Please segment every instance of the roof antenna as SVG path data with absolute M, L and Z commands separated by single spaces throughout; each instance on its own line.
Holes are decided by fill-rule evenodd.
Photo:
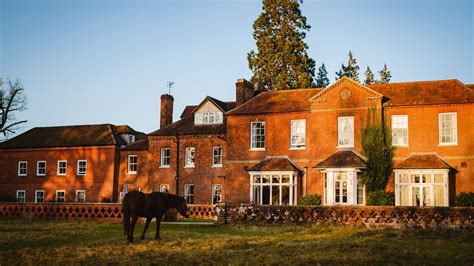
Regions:
M 173 81 L 167 81 L 168 93 L 170 95 L 172 94 L 170 93 L 172 86 L 173 88 L 174 82 Z

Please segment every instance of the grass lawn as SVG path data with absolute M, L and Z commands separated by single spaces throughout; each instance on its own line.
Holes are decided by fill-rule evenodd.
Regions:
M 162 225 L 162 241 L 154 241 L 155 228 L 153 223 L 147 233 L 147 238 L 142 242 L 138 239 L 144 225 L 139 225 L 135 233 L 136 243 L 128 244 L 124 238 L 121 224 L 85 222 L 6 220 L 0 220 L 0 265 L 22 264 L 67 263 L 103 264 L 108 263 L 129 264 L 133 263 L 146 264 L 252 264 L 256 263 L 273 264 L 395 264 L 433 264 L 474 265 L 474 231 L 394 229 L 374 229 L 334 226 L 313 227 L 281 226 L 261 226 L 191 225 L 180 225 L 170 224 Z

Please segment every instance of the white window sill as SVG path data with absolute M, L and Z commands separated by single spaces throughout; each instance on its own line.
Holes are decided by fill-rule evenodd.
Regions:
M 264 151 L 267 149 L 263 148 L 253 148 L 249 149 L 249 151 Z
M 87 174 L 79 174 L 78 172 L 77 176 L 85 176 Z
M 135 172 L 127 172 L 128 175 L 136 175 L 137 174 L 136 170 Z
M 438 146 L 456 146 L 459 144 L 457 143 L 442 143 L 438 144 Z
M 21 174 L 17 175 L 20 177 L 24 177 L 28 175 L 19 175 Z
M 391 144 L 395 147 L 398 147 L 405 148 L 410 146 L 407 144 L 399 144 L 401 145 Z
M 66 176 L 66 174 L 57 174 L 57 176 Z
M 224 166 L 221 164 L 219 165 L 212 165 L 212 168 L 221 168 Z
M 37 176 L 47 176 L 44 174 L 37 174 Z
M 348 146 L 342 146 L 338 145 L 336 148 L 338 149 L 343 148 L 354 148 L 354 145 Z
M 166 165 L 168 166 L 161 166 L 158 168 L 165 168 L 163 169 L 170 168 L 170 165 Z
M 306 147 L 290 147 L 289 150 L 306 150 Z
M 195 168 L 195 166 L 185 166 L 182 168 Z

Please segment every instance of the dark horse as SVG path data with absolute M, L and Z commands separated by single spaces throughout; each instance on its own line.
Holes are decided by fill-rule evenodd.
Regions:
M 124 232 L 129 242 L 133 242 L 133 233 L 138 217 L 146 217 L 146 222 L 141 238 L 143 240 L 146 232 L 152 219 L 156 217 L 156 231 L 155 240 L 160 239 L 160 225 L 162 217 L 167 210 L 171 208 L 176 208 L 181 215 L 187 218 L 190 216 L 187 213 L 187 206 L 184 198 L 182 197 L 166 193 L 158 192 L 154 192 L 147 194 L 137 191 L 130 191 L 124 197 L 122 203 L 122 210 L 124 222 Z

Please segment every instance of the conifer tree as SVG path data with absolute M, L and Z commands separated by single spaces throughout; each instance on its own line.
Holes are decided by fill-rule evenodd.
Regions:
M 318 69 L 318 72 L 316 78 L 316 87 L 320 88 L 324 88 L 328 86 L 329 84 L 329 80 L 327 76 L 327 73 L 324 62 Z
M 380 80 L 379 82 L 380 84 L 389 83 L 391 79 L 391 73 L 388 69 L 386 64 L 384 64 L 383 70 L 379 71 Z
M 307 53 L 308 46 L 304 41 L 307 32 L 310 28 L 306 21 L 306 17 L 302 15 L 300 8 L 300 0 L 263 0 L 263 5 L 262 12 L 253 25 L 253 36 L 256 41 L 257 51 L 250 51 L 247 56 L 250 70 L 253 72 L 252 80 L 258 80 L 266 90 L 287 89 L 295 88 L 314 87 L 315 64 L 314 60 L 309 57 Z
M 368 65 L 365 72 L 365 77 L 364 84 L 368 85 L 377 83 L 378 82 L 374 79 L 374 75 L 372 71 Z
M 359 70 L 359 66 L 357 65 L 357 61 L 353 55 L 351 51 L 349 51 L 348 58 L 348 62 L 346 67 L 343 63 L 340 70 L 341 71 L 336 72 L 336 81 L 344 76 L 346 76 L 356 81 L 359 81 L 359 76 L 358 72 Z

